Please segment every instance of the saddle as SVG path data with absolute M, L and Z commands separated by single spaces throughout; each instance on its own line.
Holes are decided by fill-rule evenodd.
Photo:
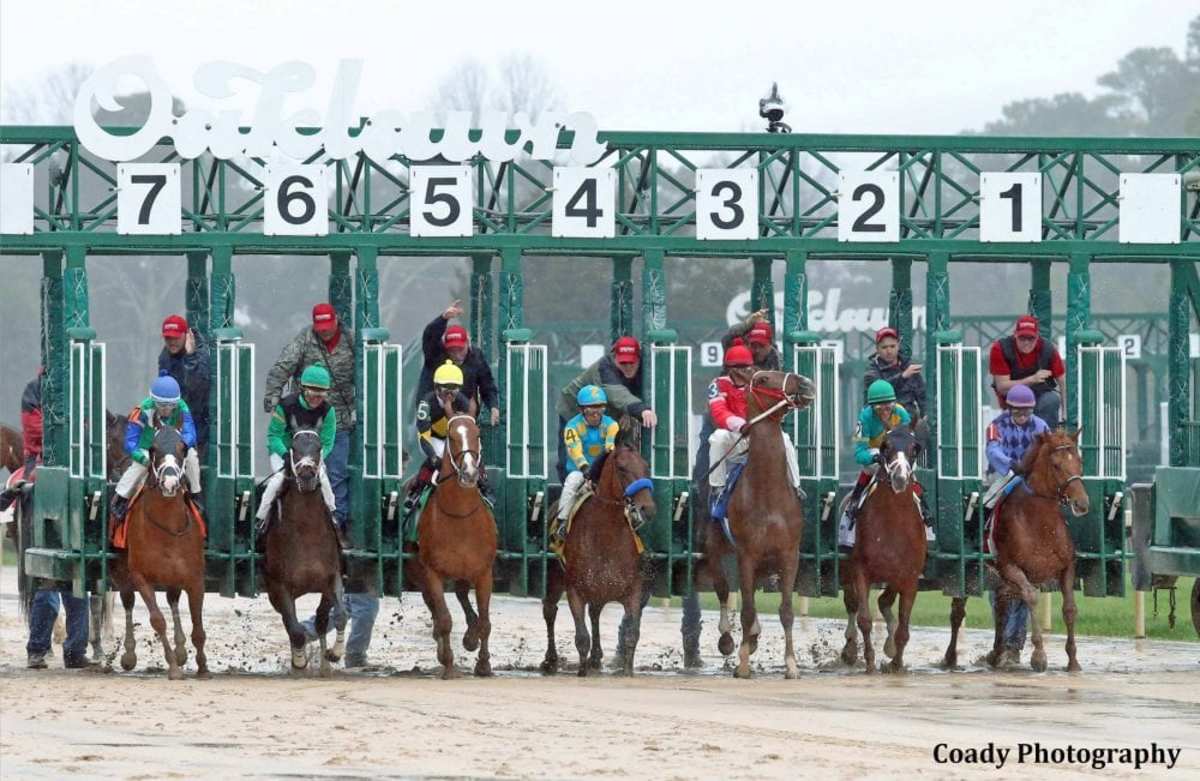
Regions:
M 982 510 L 985 514 L 984 527 L 983 553 L 990 553 L 995 550 L 994 535 L 996 522 L 999 517 L 1002 508 L 1013 491 L 1019 486 L 1029 491 L 1028 487 L 1022 478 L 1018 477 L 1004 487 L 990 511 L 985 508 Z
M 564 541 L 569 534 L 575 516 L 586 501 L 596 495 L 590 483 L 585 482 L 579 491 L 569 511 L 561 537 Z M 555 512 L 548 531 L 552 538 L 549 548 L 565 565 L 565 557 L 562 544 L 555 542 L 553 536 L 560 522 Z M 628 514 L 625 515 L 626 521 L 634 538 L 637 551 L 640 556 L 645 551 L 645 545 Z
M 119 521 L 114 521 L 110 516 L 109 523 L 109 533 L 113 549 L 124 550 L 127 544 L 127 532 L 128 520 L 136 504 L 144 491 L 144 485 L 130 500 L 128 509 L 124 517 Z M 200 530 L 202 539 L 207 538 L 207 528 L 201 510 L 194 502 L 189 492 L 185 494 L 185 504 L 193 519 L 197 524 Z
M 719 524 L 723 533 L 730 545 L 736 545 L 729 525 L 727 514 L 730 500 L 747 463 L 746 459 L 740 459 L 729 463 L 726 474 L 726 483 L 718 495 L 710 500 L 710 517 L 712 521 Z

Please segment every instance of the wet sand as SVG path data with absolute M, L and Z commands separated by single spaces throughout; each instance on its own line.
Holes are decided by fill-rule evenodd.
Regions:
M 753 681 L 734 680 L 716 649 L 716 615 L 704 614 L 705 670 L 684 673 L 679 646 L 679 610 L 651 606 L 645 615 L 636 678 L 619 678 L 606 669 L 597 677 L 577 679 L 569 610 L 560 609 L 557 650 L 569 669 L 553 678 L 537 672 L 546 644 L 540 604 L 501 597 L 494 602 L 492 655 L 495 678 L 471 677 L 474 655 L 461 651 L 462 616 L 452 607 L 462 680 L 439 680 L 427 612 L 418 595 L 383 600 L 367 670 L 347 672 L 338 667 L 328 681 L 309 671 L 291 674 L 283 627 L 266 600 L 206 598 L 207 649 L 213 680 L 197 681 L 189 659 L 187 680 L 169 683 L 143 607 L 136 608 L 139 664 L 134 673 L 62 670 L 59 648 L 46 671 L 25 670 L 25 629 L 16 614 L 12 568 L 0 574 L 0 770 L 5 778 L 118 777 L 526 777 L 749 778 L 806 776 L 872 778 L 917 772 L 939 778 L 996 773 L 993 765 L 938 764 L 934 755 L 938 743 L 961 749 L 1040 742 L 1044 748 L 1182 748 L 1176 768 L 1152 765 L 1140 774 L 1196 777 L 1200 772 L 1200 644 L 1083 638 L 1078 645 L 1083 674 L 1066 674 L 1062 637 L 1048 638 L 1049 672 L 1035 675 L 1025 667 L 996 673 L 974 662 L 990 647 L 991 632 L 968 631 L 960 648 L 961 670 L 946 673 L 936 667 L 949 634 L 945 629 L 916 629 L 907 652 L 908 674 L 867 676 L 837 662 L 844 624 L 828 620 L 796 619 L 801 680 L 783 680 L 782 632 L 774 615 L 765 616 Z M 1133 766 L 1113 765 L 1101 770 L 1079 763 L 1018 764 L 1014 749 L 1002 772 L 1069 777 L 1134 775 Z M 604 649 L 613 649 L 619 608 L 613 605 L 602 620 Z

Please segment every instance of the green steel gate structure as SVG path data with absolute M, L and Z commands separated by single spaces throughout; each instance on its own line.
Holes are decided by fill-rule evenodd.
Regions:
M 1169 299 L 1170 466 L 1160 470 L 1155 546 L 1175 569 L 1200 571 L 1196 507 L 1200 470 L 1200 403 L 1187 343 L 1200 303 L 1196 266 L 1200 255 L 1200 142 L 1195 139 L 1122 139 L 601 132 L 607 151 L 594 166 L 615 169 L 615 201 L 595 208 L 613 211 L 615 231 L 608 237 L 552 235 L 554 168 L 548 161 L 471 159 L 471 234 L 460 237 L 413 236 L 411 173 L 423 165 L 404 158 L 330 160 L 319 150 L 307 163 L 325 166 L 331 182 L 327 236 L 266 235 L 266 161 L 255 159 L 182 158 L 166 138 L 141 160 L 180 165 L 182 232 L 173 235 L 117 234 L 116 165 L 91 156 L 67 127 L 1 127 L 0 156 L 11 164 L 30 166 L 35 186 L 32 230 L 2 235 L 3 253 L 41 258 L 46 459 L 37 488 L 35 545 L 26 553 L 31 572 L 84 585 L 105 575 L 104 494 L 95 461 L 102 448 L 95 395 L 103 392 L 103 353 L 89 327 L 88 258 L 97 255 L 175 255 L 187 262 L 186 313 L 210 344 L 216 373 L 206 477 L 211 586 L 225 594 L 255 592 L 253 413 L 261 388 L 251 347 L 233 325 L 235 255 L 310 255 L 327 260 L 330 301 L 353 334 L 360 381 L 351 455 L 352 511 L 350 562 L 387 594 L 405 587 L 397 510 L 406 404 L 399 396 L 399 353 L 379 323 L 380 258 L 430 256 L 470 258 L 470 329 L 502 382 L 502 424 L 484 428 L 486 456 L 498 491 L 499 586 L 513 593 L 539 594 L 546 573 L 545 524 L 557 389 L 546 385 L 546 354 L 525 318 L 526 256 L 604 257 L 612 263 L 610 338 L 630 333 L 643 339 L 654 408 L 663 424 L 642 440 L 656 472 L 659 513 L 644 533 L 660 574 L 659 592 L 684 590 L 695 559 L 688 484 L 690 356 L 671 328 L 666 257 L 750 259 L 753 309 L 774 307 L 773 264 L 784 265 L 783 352 L 791 368 L 815 375 L 824 398 L 838 385 L 837 364 L 816 348 L 806 309 L 809 263 L 851 259 L 887 262 L 891 272 L 890 323 L 911 346 L 913 262 L 926 264 L 926 356 L 937 356 L 936 389 L 928 413 L 935 443 L 922 470 L 938 517 L 939 540 L 927 574 L 949 594 L 979 591 L 978 496 L 983 356 L 961 346 L 961 335 L 950 332 L 950 264 L 1020 263 L 1030 267 L 1029 308 L 1051 338 L 1050 269 L 1056 263 L 1068 267 L 1066 330 L 1070 424 L 1085 424 L 1085 453 L 1094 513 L 1071 522 L 1088 593 L 1119 593 L 1123 568 L 1119 527 L 1124 471 L 1112 454 L 1125 444 L 1111 418 L 1114 370 L 1091 328 L 1091 267 L 1097 263 L 1167 264 L 1172 272 Z M 833 547 L 838 411 L 823 398 L 792 425 L 809 497 L 802 594 L 832 593 L 837 587 Z M 995 240 L 982 231 L 982 180 L 988 171 L 1039 175 L 1042 206 L 1033 241 Z M 1152 244 L 1123 238 L 1121 177 L 1130 173 L 1167 173 L 1179 176 L 1178 214 L 1165 214 L 1179 234 Z M 699 229 L 699 194 L 702 168 L 751 182 L 737 213 L 758 215 L 749 233 L 720 240 Z M 875 229 L 869 214 L 839 220 L 839 207 L 870 191 L 852 186 L 856 172 L 886 172 L 897 199 L 895 234 L 845 242 L 844 232 Z M 635 259 L 640 266 L 641 310 L 634 309 Z

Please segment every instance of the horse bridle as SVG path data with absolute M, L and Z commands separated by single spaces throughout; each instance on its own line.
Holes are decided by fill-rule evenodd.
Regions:
M 1060 504 L 1066 504 L 1070 501 L 1066 494 L 1070 484 L 1074 481 L 1084 482 L 1082 475 L 1069 475 L 1066 480 L 1057 484 L 1057 495 L 1054 497 L 1044 496 L 1034 493 L 1035 496 L 1046 499 L 1054 499 Z M 1051 454 L 1061 451 L 1071 450 L 1074 446 L 1070 444 L 1062 444 L 1054 447 L 1049 453 Z M 1057 472 L 1061 471 L 1059 465 L 1052 463 L 1052 465 Z
M 174 475 L 180 482 L 180 488 L 182 488 L 183 478 L 183 468 L 182 463 L 160 465 L 152 460 L 151 469 L 156 485 L 161 486 L 162 478 L 172 471 Z M 185 523 L 182 529 L 176 531 L 163 526 L 148 514 L 144 516 L 149 523 L 159 530 L 173 537 L 182 537 L 190 529 L 192 522 L 192 514 L 189 510 L 185 510 Z M 169 454 L 173 459 L 175 454 Z
M 318 462 L 310 456 L 304 456 L 297 460 L 295 459 L 294 450 L 289 447 L 288 458 L 292 479 L 302 491 L 304 483 L 298 473 L 297 468 L 305 466 L 318 466 Z M 306 429 L 295 432 L 292 436 L 293 444 L 296 438 L 305 435 L 316 437 L 319 441 L 320 437 L 318 432 L 310 429 Z M 312 479 L 319 481 L 319 474 Z
M 781 389 L 758 387 L 754 384 L 759 376 L 769 373 L 774 373 L 766 370 L 759 370 L 752 374 L 749 385 L 750 393 L 762 403 L 763 396 L 769 400 L 775 400 L 774 404 L 748 421 L 747 428 L 768 417 L 773 415 L 782 408 L 786 406 L 789 410 L 802 408 L 802 403 L 799 392 L 790 395 L 786 391 L 788 382 L 791 378 L 795 377 L 800 385 L 800 375 L 794 372 L 785 372 Z
M 635 531 L 645 523 L 645 518 L 640 509 L 634 503 L 633 499 L 640 491 L 653 489 L 653 482 L 649 478 L 641 477 L 633 480 L 622 486 L 623 497 L 620 501 L 601 496 L 597 493 L 593 493 L 592 498 L 596 499 L 600 504 L 611 506 L 623 506 L 625 516 Z M 618 464 L 614 463 L 612 467 L 620 472 L 625 470 Z M 610 452 L 609 457 L 613 456 Z
M 474 422 L 474 417 L 468 414 L 458 414 L 450 417 L 447 421 L 447 427 L 446 448 L 449 455 L 449 460 L 454 471 L 456 477 L 461 477 L 463 468 L 461 462 L 465 456 L 469 454 L 475 456 L 477 468 L 482 468 L 481 451 L 481 447 L 474 449 L 464 449 L 460 451 L 457 458 L 451 445 L 449 434 L 450 428 L 454 422 L 461 419 L 465 419 Z

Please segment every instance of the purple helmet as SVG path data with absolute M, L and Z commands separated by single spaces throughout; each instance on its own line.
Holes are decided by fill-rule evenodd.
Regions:
M 1006 396 L 1006 403 L 1009 407 L 1022 408 L 1034 408 L 1036 403 L 1035 395 L 1031 389 L 1026 385 L 1014 385 L 1008 392 Z

